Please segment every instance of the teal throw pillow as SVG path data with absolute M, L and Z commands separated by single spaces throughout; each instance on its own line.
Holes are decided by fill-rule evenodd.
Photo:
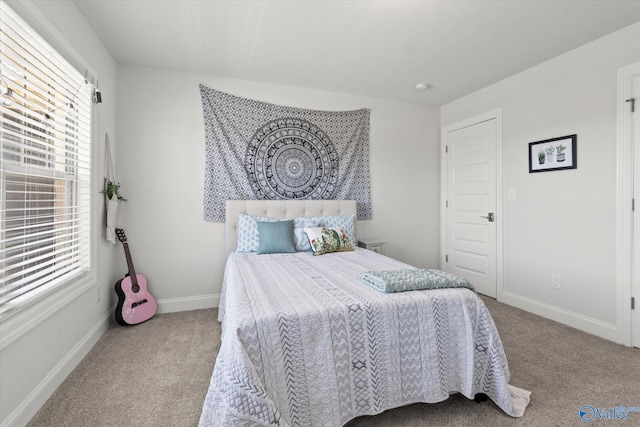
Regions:
M 293 235 L 293 220 L 270 222 L 257 221 L 257 225 L 259 237 L 259 243 L 257 251 L 257 254 L 284 253 L 292 253 L 296 252 Z

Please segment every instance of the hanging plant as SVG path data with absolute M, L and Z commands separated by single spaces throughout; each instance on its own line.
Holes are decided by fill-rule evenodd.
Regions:
M 121 185 L 118 183 L 105 179 L 105 189 L 103 192 L 107 197 L 107 198 L 111 200 L 115 194 L 117 196 L 117 200 L 120 201 L 126 202 L 128 200 L 127 199 L 120 195 L 119 190 Z

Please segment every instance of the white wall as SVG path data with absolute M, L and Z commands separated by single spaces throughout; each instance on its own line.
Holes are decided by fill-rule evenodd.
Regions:
M 370 166 L 373 220 L 359 223 L 360 235 L 388 240 L 387 254 L 418 266 L 437 266 L 439 246 L 438 210 L 439 180 L 439 109 L 376 99 L 165 70 L 122 65 L 118 69 L 118 162 L 120 169 L 118 178 L 128 202 L 121 206 L 125 228 L 136 270 L 148 277 L 150 290 L 159 301 L 161 311 L 172 311 L 217 304 L 224 267 L 224 224 L 203 221 L 204 129 L 199 84 L 203 83 L 213 88 L 240 96 L 278 104 L 312 109 L 343 110 L 371 108 Z M 126 266 L 123 258 L 119 265 L 124 273 Z
M 503 116 L 504 266 L 504 294 L 498 298 L 506 302 L 618 342 L 621 325 L 617 325 L 616 259 L 616 155 L 617 69 L 640 60 L 640 22 L 631 26 L 443 106 L 441 110 L 441 125 L 445 126 L 497 108 L 502 108 Z M 528 143 L 577 133 L 577 169 L 528 174 Z M 551 289 L 551 273 L 561 275 L 561 290 Z M 516 190 L 517 201 L 506 201 L 507 190 Z
M 92 218 L 97 241 L 97 257 L 91 261 L 97 264 L 97 286 L 87 291 L 0 351 L 0 426 L 19 426 L 25 424 L 88 351 L 107 328 L 111 308 L 116 302 L 113 285 L 117 277 L 114 273 L 114 253 L 116 248 L 104 240 L 104 203 L 101 195 L 104 157 L 104 135 L 106 131 L 115 136 L 116 76 L 116 64 L 106 49 L 89 26 L 72 1 L 49 1 L 23 2 L 23 6 L 40 15 L 53 26 L 97 73 L 104 102 L 96 107 L 96 137 L 92 155 L 93 168 L 97 168 L 93 184 L 94 198 L 94 213 Z M 101 303 L 96 303 L 96 291 L 101 295 Z M 23 16 L 29 22 L 33 17 Z

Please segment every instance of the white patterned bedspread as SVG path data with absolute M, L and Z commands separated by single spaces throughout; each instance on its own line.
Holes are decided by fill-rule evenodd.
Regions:
M 313 256 L 307 253 L 265 255 L 231 253 L 227 264 L 219 314 L 223 325 L 222 341 L 201 416 L 200 426 L 341 426 L 357 416 L 376 414 L 388 409 L 417 402 L 435 403 L 447 399 L 450 393 L 459 392 L 469 398 L 484 392 L 506 413 L 515 417 L 522 416 L 529 401 L 529 392 L 509 385 L 508 365 L 496 327 L 484 303 L 469 289 L 440 289 L 389 294 L 380 292 L 361 283 L 359 278 L 362 271 L 407 268 L 411 266 L 358 247 L 357 251 Z

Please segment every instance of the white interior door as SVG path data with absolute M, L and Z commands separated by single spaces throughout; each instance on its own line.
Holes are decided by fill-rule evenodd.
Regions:
M 635 100 L 635 111 L 633 115 L 632 133 L 633 137 L 633 158 L 634 158 L 632 170 L 633 176 L 633 188 L 632 193 L 635 199 L 635 208 L 633 214 L 633 230 L 634 235 L 632 253 L 633 264 L 632 271 L 632 293 L 635 303 L 635 308 L 632 312 L 632 346 L 640 348 L 640 196 L 640 109 L 640 75 L 636 74 L 633 78 L 632 87 L 632 96 Z
M 497 232 L 496 221 L 501 220 L 496 216 L 497 199 L 496 170 L 497 122 L 495 118 L 464 127 L 448 131 L 445 137 L 447 168 L 447 198 L 446 202 L 447 234 L 445 269 L 470 281 L 479 293 L 495 298 L 497 294 Z

